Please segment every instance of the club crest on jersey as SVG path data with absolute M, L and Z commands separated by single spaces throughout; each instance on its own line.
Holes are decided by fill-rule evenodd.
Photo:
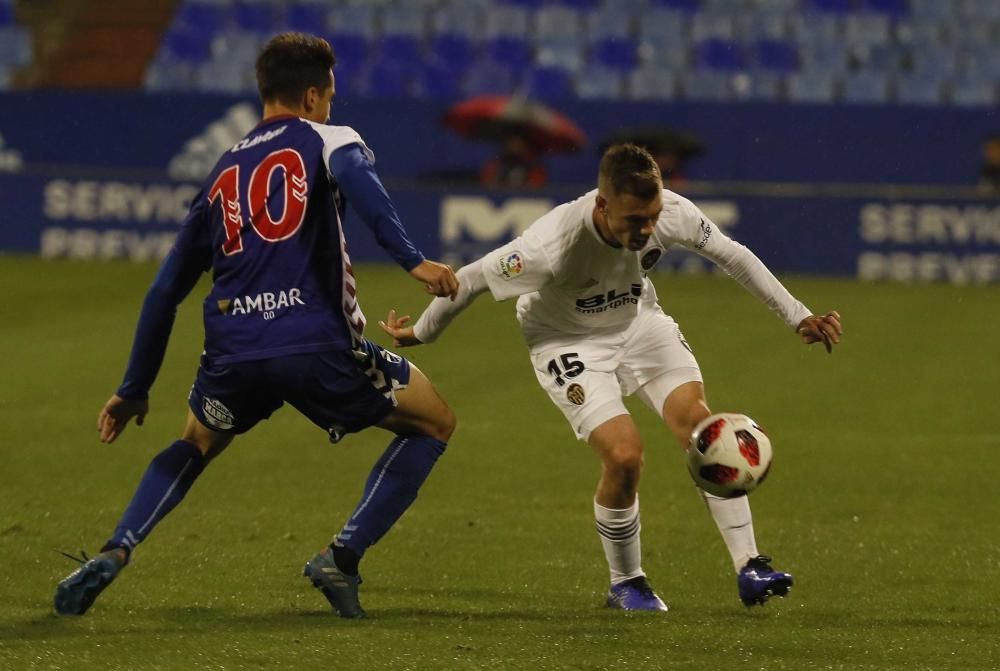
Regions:
M 585 392 L 582 386 L 577 383 L 573 383 L 567 388 L 566 397 L 573 405 L 581 406 L 585 401 Z
M 235 418 L 232 412 L 223 404 L 219 401 L 209 397 L 205 397 L 203 403 L 203 410 L 206 421 L 217 429 L 228 430 L 235 428 Z
M 641 268 L 645 271 L 647 271 L 654 267 L 663 254 L 663 249 L 656 247 L 654 247 L 643 253 L 640 259 Z
M 524 262 L 520 254 L 514 252 L 498 260 L 498 268 L 501 275 L 507 280 L 512 279 L 522 273 L 524 269 Z
M 297 288 L 292 288 L 287 291 L 283 290 L 276 292 L 263 292 L 252 296 L 248 295 L 231 299 L 221 299 L 216 302 L 222 314 L 239 315 L 245 315 L 257 312 L 262 312 L 273 317 L 273 312 L 295 306 L 307 304 L 301 299 L 301 290 Z

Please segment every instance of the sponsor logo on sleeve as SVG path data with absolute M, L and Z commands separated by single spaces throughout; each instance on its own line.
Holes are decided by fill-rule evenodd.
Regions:
M 698 242 L 695 245 L 695 249 L 704 249 L 710 239 L 712 232 L 712 227 L 711 223 L 702 218 L 699 225 L 700 234 Z
M 524 262 L 520 254 L 515 252 L 498 259 L 498 268 L 501 275 L 505 280 L 510 280 L 516 277 L 522 273 L 524 269 Z

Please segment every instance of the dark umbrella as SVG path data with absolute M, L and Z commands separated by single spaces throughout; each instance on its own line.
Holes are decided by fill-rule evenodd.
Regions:
M 504 96 L 480 96 L 456 104 L 443 116 L 443 123 L 465 137 L 478 140 L 502 141 L 512 136 L 522 135 L 540 151 L 563 152 L 577 151 L 586 145 L 586 138 L 582 130 L 566 116 L 541 103 L 518 97 Z

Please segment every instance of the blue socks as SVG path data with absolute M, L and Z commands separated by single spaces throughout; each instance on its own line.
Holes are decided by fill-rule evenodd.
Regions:
M 422 435 L 396 436 L 377 462 L 367 480 L 361 500 L 342 530 L 336 535 L 332 547 L 346 547 L 360 558 L 368 547 L 376 543 L 392 526 L 412 504 L 420 487 L 426 479 L 438 458 L 445 450 L 447 443 Z
M 113 535 L 101 550 L 123 548 L 129 554 L 184 497 L 204 467 L 205 461 L 201 451 L 193 444 L 178 440 L 154 457 L 142 478 L 134 495 L 117 526 Z

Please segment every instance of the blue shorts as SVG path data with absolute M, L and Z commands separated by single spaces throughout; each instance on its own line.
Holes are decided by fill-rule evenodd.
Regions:
M 378 424 L 393 410 L 396 404 L 394 392 L 407 386 L 410 376 L 410 363 L 405 359 L 365 339 L 362 350 L 343 350 L 289 355 L 270 359 L 222 364 L 213 364 L 203 358 L 189 396 L 189 407 L 202 424 L 216 431 L 233 434 L 242 434 L 266 418 L 287 402 L 328 433 L 332 442 L 337 442 L 345 435 Z

